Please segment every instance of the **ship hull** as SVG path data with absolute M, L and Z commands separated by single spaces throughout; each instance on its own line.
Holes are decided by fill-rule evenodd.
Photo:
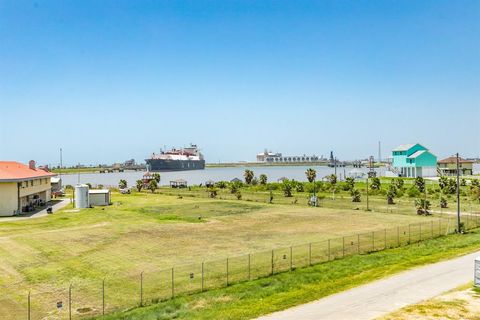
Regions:
M 201 170 L 205 169 L 205 160 L 177 160 L 155 159 L 146 159 L 147 169 L 152 172 L 161 171 L 178 171 L 197 170 Z

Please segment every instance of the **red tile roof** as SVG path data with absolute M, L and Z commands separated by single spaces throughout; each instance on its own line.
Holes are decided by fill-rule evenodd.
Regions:
M 57 175 L 42 169 L 38 168 L 34 169 L 30 169 L 28 165 L 26 165 L 13 161 L 0 161 L 0 181 L 17 181 L 28 180 L 34 178 L 51 177 Z

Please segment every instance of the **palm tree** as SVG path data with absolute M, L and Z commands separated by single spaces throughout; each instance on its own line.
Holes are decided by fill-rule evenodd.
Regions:
M 415 185 L 418 190 L 419 191 L 423 193 L 425 190 L 425 179 L 424 181 L 423 177 L 416 177 L 415 180 Z
M 316 170 L 315 170 L 311 168 L 310 168 L 308 169 L 307 169 L 305 173 L 308 181 L 311 183 L 316 179 Z
M 371 185 L 371 189 L 374 190 L 380 190 L 381 184 L 380 179 L 377 177 L 373 177 L 372 180 Z
M 267 183 L 267 176 L 265 174 L 261 174 L 259 177 L 259 181 L 261 185 L 266 185 Z
M 155 191 L 158 187 L 157 181 L 155 180 L 151 180 L 148 185 L 148 188 L 153 194 Z
M 143 181 L 141 180 L 137 180 L 136 183 L 136 187 L 139 193 L 142 189 L 143 187 Z
M 430 201 L 422 198 L 420 199 L 416 199 L 415 201 L 415 205 L 417 210 L 417 214 L 422 215 L 422 214 L 427 215 L 429 215 L 430 203 Z
M 354 189 L 355 183 L 355 178 L 351 177 L 347 177 L 345 181 L 345 191 L 350 191 Z
M 252 181 L 254 177 L 254 172 L 250 170 L 246 169 L 244 175 L 245 181 L 247 184 L 251 184 Z
M 123 179 L 122 178 L 119 182 L 119 189 L 123 189 L 127 188 L 127 181 Z
M 331 175 L 326 176 L 327 179 L 332 186 L 336 185 L 337 181 L 337 176 L 335 174 L 331 174 Z
M 442 208 L 446 208 L 448 207 L 448 203 L 446 198 L 442 197 L 440 199 L 440 207 Z
M 153 173 L 153 175 L 152 175 L 154 179 L 157 183 L 157 184 L 160 183 L 161 177 L 159 173 Z
M 387 193 L 387 203 L 390 204 L 394 204 L 394 198 L 396 197 L 397 193 L 397 189 L 395 185 L 394 184 L 390 184 Z
M 360 191 L 356 189 L 353 189 L 351 190 L 352 202 L 361 202 L 361 196 Z
M 284 180 L 282 184 L 282 188 L 285 197 L 291 197 L 292 195 L 292 183 L 287 179 L 288 180 Z

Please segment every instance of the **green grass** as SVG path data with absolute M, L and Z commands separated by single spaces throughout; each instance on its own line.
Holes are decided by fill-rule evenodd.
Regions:
M 98 312 L 99 291 L 102 279 L 106 278 L 109 295 L 109 309 L 135 305 L 136 301 L 130 297 L 136 296 L 140 272 L 144 272 L 148 297 L 163 296 L 169 291 L 165 285 L 168 274 L 164 270 L 174 265 L 178 268 L 178 276 L 187 275 L 188 269 L 180 266 L 194 263 L 198 266 L 201 261 L 214 261 L 208 266 L 223 273 L 224 260 L 216 260 L 267 250 L 318 241 L 414 223 L 432 221 L 431 217 L 420 217 L 414 214 L 389 214 L 341 209 L 312 208 L 308 207 L 233 200 L 222 200 L 188 197 L 181 199 L 176 197 L 142 192 L 128 195 L 112 194 L 113 206 L 73 211 L 71 207 L 42 218 L 10 222 L 0 222 L 0 288 L 3 294 L 0 303 L 0 318 L 5 314 L 24 314 L 25 301 L 28 291 L 32 291 L 32 304 L 39 318 L 52 311 L 55 300 L 64 299 L 69 283 L 73 284 L 75 300 L 74 312 L 84 306 L 96 306 L 94 311 Z M 159 291 L 151 284 L 158 284 L 163 291 Z M 188 286 L 178 289 L 189 290 Z
M 271 277 L 238 284 L 225 288 L 187 296 L 183 296 L 147 307 L 135 309 L 128 312 L 109 315 L 101 319 L 143 319 L 147 320 L 154 319 L 249 319 L 311 301 L 405 270 L 418 266 L 439 261 L 477 250 L 480 245 L 480 232 L 478 229 L 466 235 L 451 235 L 404 247 L 359 256 L 355 256 L 289 272 L 278 274 Z

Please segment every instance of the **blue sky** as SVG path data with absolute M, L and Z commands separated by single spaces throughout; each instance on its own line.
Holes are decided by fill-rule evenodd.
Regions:
M 458 152 L 467 156 L 480 156 L 480 1 L 27 1 L 10 1 L 0 0 L 0 159 L 24 161 L 35 159 L 41 163 L 58 164 L 58 148 L 64 148 L 64 163 L 107 163 L 134 158 L 140 161 L 164 145 L 177 147 L 193 142 L 201 146 L 208 162 L 254 160 L 255 154 L 267 148 L 287 154 L 308 154 L 327 155 L 331 149 L 343 160 L 377 155 L 377 142 L 382 140 L 383 154 L 400 143 L 421 142 L 440 158 Z

